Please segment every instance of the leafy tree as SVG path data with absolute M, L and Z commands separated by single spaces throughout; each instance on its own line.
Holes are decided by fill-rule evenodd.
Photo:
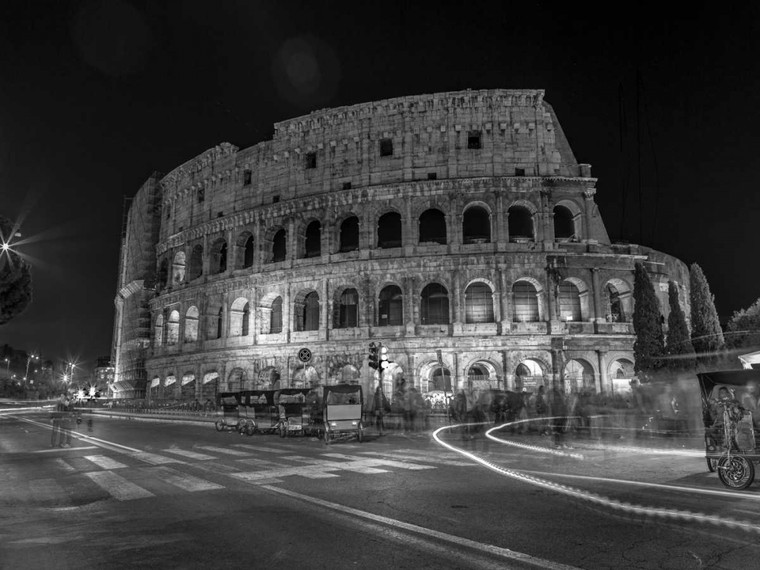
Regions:
M 634 344 L 634 356 L 635 360 L 634 371 L 639 375 L 639 379 L 644 382 L 651 381 L 664 364 L 662 358 L 665 354 L 665 345 L 662 327 L 662 316 L 652 282 L 644 265 L 636 262 L 634 272 L 634 301 L 633 324 L 636 337 Z
M 673 280 L 669 281 L 668 294 L 669 304 L 668 329 L 666 337 L 666 351 L 669 358 L 667 362 L 667 368 L 675 372 L 693 370 L 695 363 L 695 355 L 684 313 L 680 305 L 677 285 Z
M 0 325 L 4 325 L 24 311 L 32 299 L 31 273 L 29 264 L 22 259 L 18 254 L 9 249 L 0 251 Z M 11 221 L 4 217 L 0 216 L 0 236 L 3 244 L 9 242 L 17 230 Z
M 728 323 L 727 328 L 728 333 L 726 343 L 729 348 L 736 349 L 744 348 L 757 350 L 760 349 L 760 298 L 749 307 L 735 312 Z
M 690 268 L 690 293 L 692 340 L 693 347 L 697 354 L 697 362 L 702 365 L 709 365 L 714 363 L 718 360 L 718 356 L 725 348 L 724 337 L 714 302 L 714 296 L 711 292 L 706 278 L 699 264 L 693 263 Z

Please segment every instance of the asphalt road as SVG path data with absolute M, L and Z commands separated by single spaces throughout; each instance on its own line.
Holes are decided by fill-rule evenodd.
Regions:
M 216 433 L 214 427 L 95 418 L 90 432 L 85 421 L 75 433 L 71 449 L 50 448 L 50 424 L 47 412 L 0 412 L 0 568 L 258 568 L 279 565 L 296 568 L 752 568 L 760 558 L 760 482 L 744 492 L 729 492 L 707 468 L 701 454 L 676 442 L 641 449 L 640 442 L 567 439 L 572 449 L 553 449 L 547 437 L 498 433 L 494 442 L 479 434 L 473 440 L 458 433 L 425 434 L 373 436 L 325 445 L 314 438 Z

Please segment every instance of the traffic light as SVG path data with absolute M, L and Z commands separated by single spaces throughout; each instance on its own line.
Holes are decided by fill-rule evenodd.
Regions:
M 369 345 L 369 363 L 368 363 L 371 368 L 378 369 L 380 365 L 379 360 L 379 345 L 376 345 L 373 341 Z
M 388 367 L 389 364 L 388 355 L 387 356 L 388 351 L 387 347 L 381 345 L 380 352 L 380 357 L 379 368 L 381 371 Z

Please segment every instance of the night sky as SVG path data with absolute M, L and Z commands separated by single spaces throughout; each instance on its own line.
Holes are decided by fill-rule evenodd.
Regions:
M 393 97 L 471 88 L 537 88 L 545 90 L 579 162 L 592 163 L 592 175 L 598 177 L 597 200 L 611 239 L 641 243 L 701 265 L 708 278 L 723 320 L 760 297 L 755 256 L 759 198 L 760 102 L 760 9 L 731 4 L 689 4 L 686 10 L 669 9 L 664 1 L 650 6 L 613 5 L 608 12 L 591 12 L 582 3 L 508 2 L 287 2 L 173 2 L 112 0 L 75 2 L 0 2 L 0 214 L 23 221 L 21 251 L 32 258 L 35 300 L 25 313 L 0 329 L 0 343 L 41 352 L 44 358 L 76 358 L 85 367 L 110 354 L 124 196 L 132 196 L 153 171 L 166 172 L 223 141 L 245 148 L 272 137 L 273 123 L 320 109 Z

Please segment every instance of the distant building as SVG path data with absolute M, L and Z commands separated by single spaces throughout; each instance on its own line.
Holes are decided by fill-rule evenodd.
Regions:
M 637 244 L 611 244 L 595 199 L 596 183 L 589 165 L 578 163 L 553 110 L 540 90 L 494 90 L 410 96 L 320 111 L 276 124 L 273 139 L 242 150 L 226 142 L 186 162 L 165 176 L 153 175 L 132 200 L 122 242 L 113 354 L 116 392 L 122 395 L 206 400 L 222 390 L 315 385 L 357 380 L 370 390 L 380 378 L 388 394 L 401 374 L 423 392 L 470 387 L 528 389 L 559 380 L 565 387 L 604 391 L 633 376 L 633 263 L 646 264 L 667 317 L 667 280 L 676 281 L 688 317 L 688 269 L 680 260 Z M 385 345 L 391 365 L 381 374 L 367 366 L 369 342 Z M 313 357 L 306 362 L 299 358 L 300 348 L 308 348 Z

